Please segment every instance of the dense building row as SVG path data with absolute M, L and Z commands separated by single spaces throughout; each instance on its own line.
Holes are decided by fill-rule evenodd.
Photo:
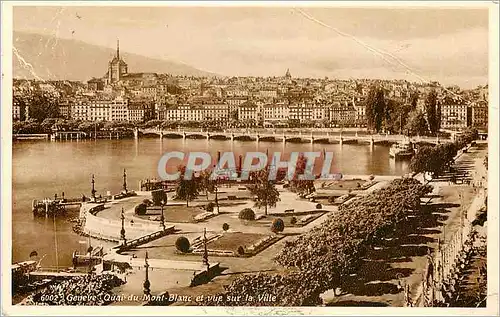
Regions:
M 18 102 L 24 97 L 37 92 L 52 96 L 58 102 L 58 116 L 70 119 L 90 121 L 122 121 L 141 122 L 153 119 L 176 121 L 196 121 L 213 120 L 223 123 L 241 121 L 249 124 L 276 125 L 297 122 L 321 123 L 325 126 L 364 126 L 366 122 L 366 110 L 365 101 L 373 84 L 383 88 L 385 97 L 409 104 L 413 95 L 418 95 L 418 108 L 425 112 L 424 99 L 431 90 L 436 90 L 440 98 L 441 128 L 460 128 L 470 126 L 487 128 L 488 105 L 487 86 L 463 92 L 459 87 L 442 88 L 438 83 L 421 84 L 400 80 L 340 80 L 301 78 L 292 78 L 289 69 L 283 77 L 241 77 L 219 78 L 176 76 L 152 73 L 130 73 L 117 45 L 116 54 L 108 64 L 107 70 L 101 78 L 93 78 L 86 83 L 63 81 L 38 82 L 27 80 L 14 80 L 13 120 L 27 120 L 30 116 L 29 103 Z M 460 98 L 449 98 L 450 94 Z

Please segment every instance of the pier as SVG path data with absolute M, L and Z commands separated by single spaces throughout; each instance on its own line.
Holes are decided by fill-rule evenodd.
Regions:
M 44 216 L 55 215 L 65 213 L 67 207 L 80 207 L 84 201 L 87 201 L 87 199 L 84 200 L 84 197 L 80 198 L 76 198 L 64 199 L 66 198 L 57 199 L 57 194 L 54 199 L 46 198 L 39 200 L 36 199 L 32 200 L 32 211 L 34 215 L 46 215 Z

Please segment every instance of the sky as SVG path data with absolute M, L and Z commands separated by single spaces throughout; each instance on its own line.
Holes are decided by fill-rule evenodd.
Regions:
M 37 7 L 14 7 L 14 30 L 55 36 L 61 38 L 78 40 L 97 45 L 114 48 L 119 37 L 120 51 L 185 63 L 199 69 L 227 76 L 283 76 L 289 67 L 292 76 L 301 77 L 359 78 L 398 78 L 412 81 L 436 80 L 446 85 L 457 84 L 463 87 L 473 87 L 486 84 L 488 75 L 488 9 L 459 8 L 455 9 L 421 8 L 417 9 L 389 8 L 247 7 L 100 7 L 95 6 Z

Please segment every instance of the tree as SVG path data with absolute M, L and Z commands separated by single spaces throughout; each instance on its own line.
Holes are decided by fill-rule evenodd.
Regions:
M 409 118 L 406 124 L 404 130 L 408 133 L 406 134 L 410 136 L 417 135 L 422 135 L 426 134 L 427 130 L 427 126 L 424 114 L 420 111 L 418 110 L 414 110 L 409 114 Z
M 370 130 L 375 130 L 376 132 L 380 132 L 382 127 L 383 120 L 385 115 L 384 108 L 385 110 L 385 105 L 384 92 L 382 88 L 378 86 L 371 86 L 366 102 L 366 109 L 367 125 Z
M 410 94 L 410 100 L 411 110 L 415 110 L 417 107 L 419 96 L 418 90 Z
M 321 120 L 321 125 L 325 128 L 329 128 L 331 124 L 331 121 L 327 118 L 325 118 Z
M 176 199 L 185 200 L 187 208 L 189 201 L 193 200 L 197 197 L 199 192 L 199 188 L 197 182 L 194 178 L 188 179 L 183 178 L 186 170 L 185 166 L 180 166 L 178 170 L 182 173 L 181 174 L 177 182 L 176 193 Z
M 434 177 L 439 175 L 445 170 L 453 163 L 453 159 L 457 152 L 458 148 L 456 143 L 445 143 L 433 147 L 431 146 L 424 146 L 420 147 L 416 154 L 412 159 L 410 163 L 410 169 L 414 172 L 421 173 L 427 172 L 432 173 Z
M 141 203 L 135 207 L 135 213 L 138 215 L 145 215 L 147 211 L 147 205 L 143 203 Z
M 254 182 L 254 185 L 249 187 L 250 192 L 255 196 L 255 206 L 259 208 L 264 207 L 265 209 L 265 215 L 267 215 L 268 207 L 275 207 L 277 202 L 280 201 L 279 194 L 278 190 L 277 190 L 273 181 L 268 180 L 269 171 L 267 167 L 266 169 L 260 171 L 255 173 L 253 178 Z
M 209 200 L 208 193 L 214 191 L 216 186 L 216 180 L 211 179 L 211 174 L 212 174 L 210 170 L 205 170 L 201 172 L 199 177 L 198 178 L 198 188 L 200 192 L 204 190 L 206 197 L 206 199 Z
M 297 161 L 295 172 L 292 179 L 290 183 L 290 189 L 298 194 L 309 194 L 315 191 L 314 180 L 299 180 L 299 175 L 303 174 L 306 168 L 307 160 L 305 156 L 301 153 Z
M 434 135 L 438 130 L 437 105 L 437 92 L 433 89 L 427 96 L 425 100 L 425 109 L 430 132 Z
M 35 120 L 40 123 L 47 118 L 54 118 L 59 117 L 59 109 L 57 101 L 52 97 L 40 92 L 37 92 L 30 96 L 29 96 L 25 102 L 29 107 L 29 117 Z
M 14 121 L 12 126 L 13 134 L 21 133 L 25 126 L 25 123 L 21 121 Z
M 238 121 L 238 110 L 236 109 L 231 111 L 230 110 L 229 117 L 232 122 L 233 121 Z
M 151 128 L 156 127 L 162 125 L 163 121 L 159 120 L 151 120 L 149 121 L 148 121 L 143 125 L 147 128 Z
M 53 126 L 56 122 L 56 118 L 45 118 L 41 124 L 41 128 L 45 131 L 47 132 L 51 132 L 52 125 Z
M 441 128 L 441 119 L 442 113 L 441 108 L 441 104 L 438 100 L 436 110 L 436 134 Z

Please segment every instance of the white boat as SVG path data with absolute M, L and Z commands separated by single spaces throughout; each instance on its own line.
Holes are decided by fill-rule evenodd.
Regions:
M 389 152 L 390 156 L 396 158 L 410 158 L 414 155 L 415 151 L 411 142 L 407 141 L 402 141 L 404 142 L 397 143 L 392 145 Z

